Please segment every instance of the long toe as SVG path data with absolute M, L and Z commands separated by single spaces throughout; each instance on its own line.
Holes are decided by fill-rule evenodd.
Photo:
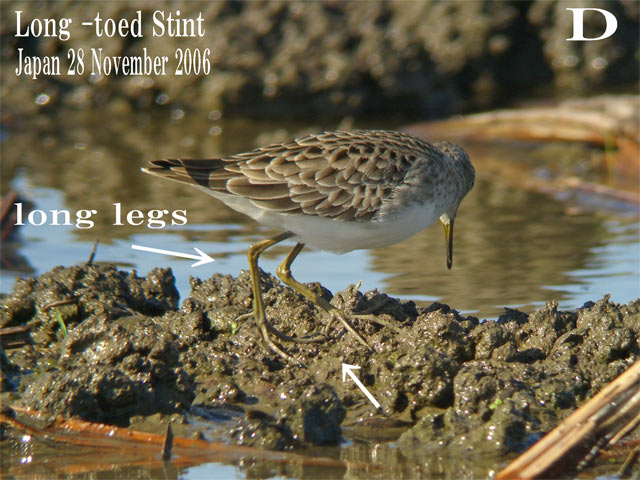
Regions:
M 317 330 L 309 335 L 302 337 L 296 337 L 287 335 L 276 329 L 266 318 L 264 322 L 269 332 L 275 336 L 282 341 L 294 343 L 308 344 L 309 343 L 321 343 L 327 340 L 327 336 L 323 333 Z
M 264 323 L 268 331 L 282 341 L 288 342 L 305 344 L 310 343 L 322 343 L 328 340 L 327 335 L 319 330 L 319 329 L 303 337 L 295 337 L 284 334 L 277 329 L 265 318 L 263 322 L 258 322 L 259 324 Z M 252 317 L 256 317 L 254 311 L 239 315 L 235 319 L 235 323 L 238 324 L 243 321 Z
M 371 351 L 375 351 L 356 329 L 352 326 L 349 320 L 353 321 L 353 319 L 360 318 L 360 315 L 356 314 L 352 315 L 344 312 L 334 307 L 327 313 L 330 315 L 330 319 L 325 328 L 325 333 L 327 332 L 331 325 L 334 319 L 336 319 L 340 321 L 347 331 L 349 333 L 356 338 L 356 340 Z

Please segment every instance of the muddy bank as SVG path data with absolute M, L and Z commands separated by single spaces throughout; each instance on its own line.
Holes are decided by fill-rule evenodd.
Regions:
M 423 117 L 445 116 L 455 112 L 490 108 L 516 98 L 528 99 L 543 86 L 549 94 L 586 94 L 620 85 L 634 85 L 638 79 L 638 5 L 633 2 L 596 2 L 591 5 L 606 9 L 617 17 L 617 34 L 597 42 L 566 42 L 573 34 L 572 18 L 565 2 L 458 1 L 454 2 L 240 2 L 228 0 L 208 3 L 175 1 L 169 4 L 93 2 L 33 4 L 22 1 L 2 2 L 5 13 L 0 22 L 4 114 L 35 112 L 55 106 L 89 109 L 105 106 L 113 110 L 140 110 L 156 104 L 173 106 L 177 111 L 192 108 L 223 114 L 282 116 L 327 114 L 335 116 L 349 114 L 366 115 L 376 112 L 396 112 Z M 145 48 L 151 56 L 168 56 L 172 61 L 164 76 L 91 75 L 91 48 L 102 48 L 107 56 L 140 56 Z M 180 11 L 180 19 L 194 19 L 201 15 L 205 36 L 193 38 L 152 36 L 154 10 Z M 95 37 L 95 30 L 77 27 L 100 12 L 103 18 L 134 20 L 141 11 L 142 37 Z M 16 38 L 16 11 L 21 11 L 20 26 L 23 32 L 34 18 L 72 18 L 69 40 L 38 37 Z M 54 56 L 60 59 L 63 73 L 55 78 L 44 75 L 35 80 L 15 76 L 20 48 L 24 56 Z M 174 76 L 177 64 L 174 60 L 176 49 L 210 49 L 211 74 Z M 86 65 L 83 75 L 67 76 L 69 49 L 86 51 Z M 605 30 L 602 15 L 585 15 L 585 34 L 593 38 Z
M 179 305 L 171 270 L 157 268 L 143 278 L 108 265 L 58 267 L 38 278 L 18 280 L 13 292 L 0 298 L 0 327 L 27 325 L 31 338 L 25 346 L 6 348 L 2 358 L 2 404 L 20 404 L 56 414 L 162 431 L 171 415 L 179 433 L 273 449 L 286 449 L 314 445 L 338 445 L 343 438 L 377 441 L 396 440 L 402 454 L 413 459 L 442 452 L 443 447 L 496 454 L 523 450 L 640 357 L 640 301 L 618 306 L 606 298 L 571 312 L 561 312 L 553 301 L 531 315 L 509 309 L 496 321 L 484 322 L 439 303 L 421 309 L 411 302 L 401 302 L 374 291 L 363 294 L 352 287 L 327 298 L 344 311 L 362 311 L 386 298 L 373 319 L 354 319 L 354 325 L 376 350 L 369 353 L 334 321 L 325 344 L 284 344 L 284 348 L 308 368 L 290 365 L 263 347 L 254 320 L 237 318 L 251 311 L 252 298 L 247 271 L 236 277 L 217 275 L 208 280 L 191 279 L 192 294 Z M 267 273 L 262 278 L 267 313 L 277 328 L 289 334 L 305 336 L 329 321 L 325 315 Z M 358 376 L 382 406 L 378 412 L 351 381 L 342 383 L 342 362 L 360 366 Z

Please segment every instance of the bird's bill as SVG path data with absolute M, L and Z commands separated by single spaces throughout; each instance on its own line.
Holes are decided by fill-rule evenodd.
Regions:
M 454 219 L 449 219 L 444 220 L 440 219 L 444 230 L 447 249 L 447 268 L 450 269 L 452 268 L 453 256 L 453 235 Z

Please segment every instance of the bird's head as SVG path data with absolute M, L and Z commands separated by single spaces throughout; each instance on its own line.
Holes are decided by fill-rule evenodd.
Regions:
M 453 259 L 453 230 L 455 217 L 460 204 L 465 195 L 473 188 L 475 177 L 475 170 L 466 152 L 459 146 L 449 142 L 440 142 L 433 144 L 450 158 L 452 167 L 455 175 L 458 180 L 455 184 L 456 192 L 456 201 L 453 202 L 447 211 L 440 216 L 439 219 L 444 229 L 447 249 L 447 267 L 451 270 Z

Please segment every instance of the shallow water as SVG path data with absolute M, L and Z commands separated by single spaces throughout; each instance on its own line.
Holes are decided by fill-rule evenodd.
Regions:
M 97 262 L 113 262 L 144 274 L 156 265 L 172 267 L 182 299 L 189 294 L 188 275 L 207 277 L 215 271 L 235 275 L 247 266 L 245 252 L 250 244 L 272 233 L 195 189 L 142 174 L 138 169 L 150 159 L 175 156 L 198 157 L 230 154 L 303 132 L 334 128 L 338 125 L 311 125 L 284 130 L 268 124 L 194 118 L 173 122 L 164 117 L 128 117 L 106 122 L 79 114 L 64 116 L 67 129 L 59 129 L 61 119 L 37 122 L 31 130 L 8 129 L 3 142 L 3 192 L 11 187 L 30 199 L 38 209 L 97 210 L 94 229 L 78 229 L 73 226 L 27 225 L 21 229 L 18 244 L 10 245 L 34 275 L 57 265 L 68 265 L 87 261 L 95 240 L 100 240 L 96 258 Z M 319 281 L 334 293 L 361 279 L 363 292 L 375 288 L 396 297 L 427 303 L 436 300 L 481 318 L 495 318 L 507 307 L 528 311 L 555 298 L 563 309 L 577 308 L 610 292 L 614 301 L 625 302 L 637 298 L 640 291 L 640 224 L 636 218 L 606 211 L 577 213 L 575 207 L 550 196 L 519 189 L 483 174 L 482 159 L 472 158 L 478 171 L 476 186 L 463 202 L 456 220 L 453 270 L 446 270 L 444 236 L 437 224 L 404 242 L 385 248 L 339 255 L 305 249 L 293 265 L 293 272 L 302 282 Z M 187 210 L 189 224 L 154 230 L 145 226 L 114 226 L 114 203 L 121 203 L 123 211 L 156 209 Z M 191 260 L 132 250 L 134 244 L 193 254 L 194 246 L 210 254 L 217 262 L 191 269 Z M 266 252 L 260 262 L 263 269 L 273 272 L 292 243 L 287 243 Z M 2 292 L 10 291 L 15 277 L 24 273 L 4 269 L 0 277 Z

